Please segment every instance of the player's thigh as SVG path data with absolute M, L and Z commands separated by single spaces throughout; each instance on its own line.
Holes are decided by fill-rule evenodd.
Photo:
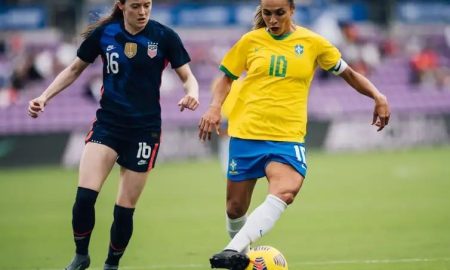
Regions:
M 240 181 L 235 181 L 227 180 L 227 193 L 226 197 L 227 203 L 227 213 L 230 218 L 238 218 L 243 216 L 247 211 L 249 207 L 251 200 L 252 195 L 255 185 L 257 181 L 255 178 L 250 180 Z
M 130 208 L 135 208 L 138 200 L 145 186 L 149 172 L 138 172 L 128 169 L 124 167 L 121 167 L 120 176 L 120 180 L 118 193 L 116 201 L 117 204 L 123 207 Z
M 148 172 L 154 168 L 158 155 L 160 143 L 160 133 L 156 132 L 139 132 L 130 132 L 127 134 L 121 136 L 121 140 L 118 146 L 118 150 L 119 156 L 116 162 L 122 167 L 135 172 Z
M 294 199 L 298 193 L 302 185 L 304 178 L 299 172 L 290 165 L 276 161 L 271 161 L 266 167 L 266 175 L 269 182 L 269 193 L 274 195 L 280 198 L 288 204 L 292 203 Z
M 82 187 L 94 190 L 99 191 L 111 170 L 114 165 L 117 158 L 117 153 L 113 149 L 108 146 L 96 143 L 88 142 L 85 146 L 80 162 L 79 173 L 79 186 Z

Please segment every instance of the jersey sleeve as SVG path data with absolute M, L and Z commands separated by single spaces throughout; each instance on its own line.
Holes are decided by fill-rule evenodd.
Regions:
M 320 67 L 325 70 L 329 71 L 330 69 L 334 68 L 341 58 L 341 54 L 339 50 L 327 40 L 323 37 L 319 37 L 318 40 L 318 56 L 317 61 Z
M 100 40 L 101 36 L 101 30 L 97 28 L 82 42 L 77 52 L 77 56 L 82 60 L 85 62 L 89 63 L 93 63 L 98 55 L 101 54 Z
M 220 67 L 220 70 L 224 72 L 226 75 L 234 80 L 238 79 L 243 72 L 246 68 L 248 45 L 249 43 L 247 38 L 244 35 L 226 54 L 222 60 Z
M 172 30 L 169 30 L 168 33 L 168 56 L 167 56 L 172 68 L 175 69 L 182 66 L 187 63 L 191 61 L 190 57 L 181 40 L 181 39 L 177 33 Z

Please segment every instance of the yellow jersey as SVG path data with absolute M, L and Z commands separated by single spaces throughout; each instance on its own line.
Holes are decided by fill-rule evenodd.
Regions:
M 295 32 L 282 36 L 273 36 L 263 28 L 246 33 L 227 53 L 223 59 L 220 68 L 224 72 L 231 78 L 236 79 L 246 70 L 246 76 L 243 80 L 235 103 L 229 117 L 229 127 L 228 132 L 231 136 L 246 139 L 299 142 L 303 142 L 306 134 L 307 114 L 307 104 L 310 85 L 313 78 L 316 67 L 320 65 L 321 69 L 330 70 L 342 59 L 339 50 L 324 38 L 317 34 L 305 28 L 297 26 Z
M 240 79 L 236 79 L 238 80 L 234 80 L 232 84 L 229 92 L 223 104 L 222 103 L 222 108 L 221 110 L 222 114 L 225 118 L 229 118 L 232 111 L 235 103 L 239 94 L 240 89 L 242 84 L 242 80 Z

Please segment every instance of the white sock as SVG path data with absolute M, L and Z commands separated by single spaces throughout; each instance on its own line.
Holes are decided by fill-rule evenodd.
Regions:
M 241 229 L 234 237 L 231 241 L 225 248 L 235 250 L 241 252 L 245 250 L 250 244 L 255 242 L 272 229 L 275 223 L 280 217 L 283 212 L 287 207 L 287 204 L 279 198 L 271 194 L 266 197 L 266 200 L 249 215 L 245 224 Z
M 235 219 L 230 219 L 227 214 L 226 217 L 226 228 L 229 235 L 231 239 L 237 234 L 247 221 L 247 216 L 245 215 L 239 218 Z M 245 254 L 249 252 L 249 246 L 246 246 L 241 252 L 245 253 Z
M 226 217 L 226 228 L 230 238 L 233 238 L 245 224 L 247 219 L 247 216 L 245 215 L 239 218 L 235 219 L 230 219 L 227 214 Z

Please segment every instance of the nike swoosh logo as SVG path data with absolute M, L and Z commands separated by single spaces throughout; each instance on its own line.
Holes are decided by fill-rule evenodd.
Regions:
M 342 63 L 340 62 L 342 61 L 339 61 L 339 65 L 335 68 L 334 67 L 333 71 L 338 71 L 340 68 Z

